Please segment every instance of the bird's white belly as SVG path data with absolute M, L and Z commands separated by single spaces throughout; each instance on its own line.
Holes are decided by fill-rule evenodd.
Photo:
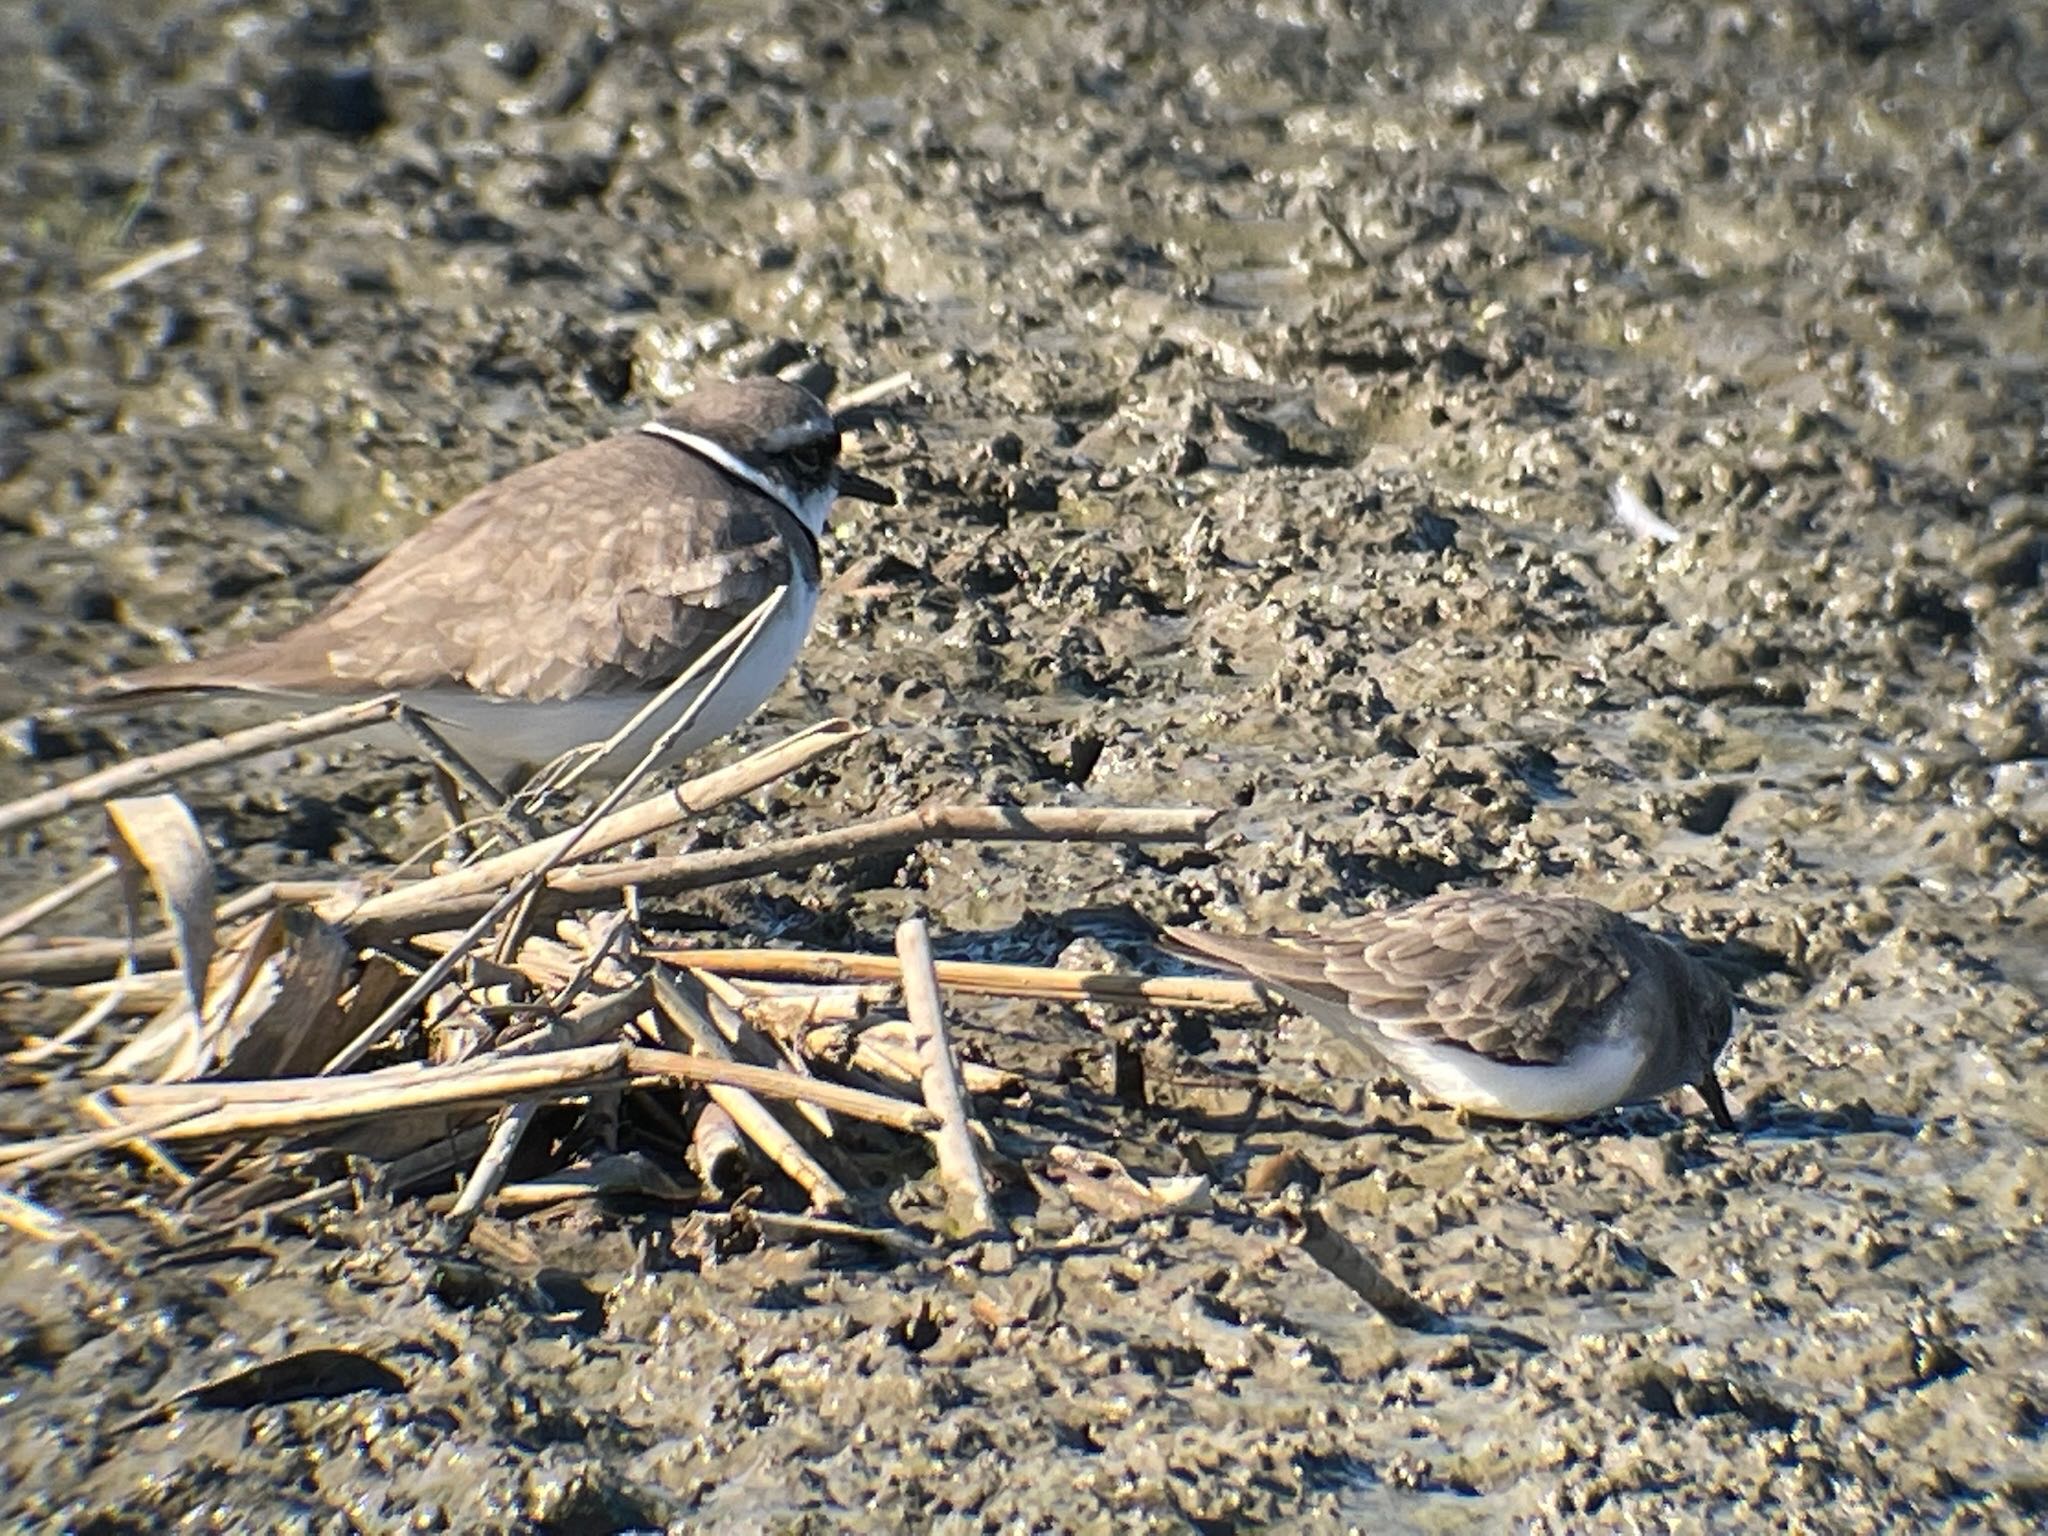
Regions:
M 404 700 L 423 714 L 470 763 L 487 776 L 501 781 L 517 769 L 542 766 L 577 748 L 604 741 L 623 728 L 654 694 L 637 692 L 541 702 L 494 698 L 461 690 L 436 689 L 407 694 Z M 662 763 L 669 763 L 738 728 L 774 693 L 793 666 L 808 635 L 817 594 L 792 589 L 706 706 L 664 754 Z M 632 768 L 663 733 L 691 708 L 717 669 L 714 664 L 698 682 L 680 690 L 589 773 L 601 779 L 616 779 Z
M 1290 1002 L 1346 1040 L 1383 1061 L 1412 1086 L 1436 1102 L 1507 1119 L 1560 1122 L 1598 1113 L 1640 1096 L 1637 1086 L 1648 1057 L 1644 1043 L 1626 1032 L 1589 1041 L 1556 1065 L 1523 1065 L 1498 1062 L 1459 1047 L 1390 1038 L 1334 1003 L 1277 988 Z
M 1595 1114 L 1630 1100 L 1646 1056 L 1638 1044 L 1625 1038 L 1608 1038 L 1581 1047 L 1557 1065 L 1504 1064 L 1456 1047 L 1409 1042 L 1388 1042 L 1381 1051 L 1400 1074 L 1432 1098 L 1482 1114 L 1522 1120 L 1561 1122 Z

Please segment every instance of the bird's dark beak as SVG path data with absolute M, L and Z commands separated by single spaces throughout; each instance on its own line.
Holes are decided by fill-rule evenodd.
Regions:
M 1735 1131 L 1737 1127 L 1717 1079 L 1709 1066 L 1697 1084 L 1697 1090 L 1717 1125 L 1725 1131 Z
M 837 475 L 837 494 L 842 497 L 852 497 L 883 506 L 896 506 L 898 498 L 892 489 L 856 472 L 842 468 Z

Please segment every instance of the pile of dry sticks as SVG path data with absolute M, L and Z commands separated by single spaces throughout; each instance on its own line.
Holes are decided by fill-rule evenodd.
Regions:
M 1008 1073 L 958 1057 L 941 1004 L 942 991 L 1187 1009 L 1260 1007 L 1255 987 L 1234 981 L 1123 976 L 934 960 L 923 920 L 902 923 L 893 956 L 670 947 L 640 921 L 641 900 L 950 840 L 1197 844 L 1213 817 L 1188 809 L 1079 809 L 940 804 L 756 845 L 635 858 L 623 852 L 857 741 L 861 729 L 830 720 L 676 788 L 627 803 L 655 753 L 568 830 L 541 836 L 532 818 L 493 801 L 490 840 L 434 875 L 364 881 L 276 882 L 217 903 L 210 855 L 184 803 L 154 788 L 176 776 L 391 721 L 412 725 L 425 751 L 474 793 L 486 793 L 395 698 L 383 698 L 134 760 L 0 808 L 0 834 L 96 804 L 105 808 L 113 851 L 80 877 L 0 919 L 0 997 L 29 988 L 68 993 L 79 1011 L 70 1027 L 16 1044 L 4 1075 L 75 1116 L 74 1126 L 0 1146 L 0 1222 L 57 1241 L 85 1232 L 20 1192 L 29 1176 L 118 1147 L 143 1157 L 168 1185 L 169 1206 L 205 1191 L 243 1191 L 242 1211 L 309 1210 L 351 1198 L 359 1173 L 266 1199 L 282 1161 L 314 1149 L 368 1159 L 391 1195 L 438 1189 L 454 1220 L 597 1192 L 684 1198 L 663 1159 L 618 1146 L 619 1104 L 664 1117 L 706 1190 L 727 1195 L 752 1155 L 767 1159 L 806 1193 L 814 1226 L 848 1214 L 841 1120 L 930 1139 L 955 1236 L 999 1229 L 972 1096 L 1005 1091 Z M 547 1176 L 507 1184 L 523 1134 L 546 1105 L 580 1105 L 587 1133 Z M 120 882 L 130 931 L 112 939 L 36 936 L 67 905 L 109 880 Z M 165 922 L 145 933 L 140 916 L 151 892 Z M 77 1098 L 48 1091 L 75 1080 Z

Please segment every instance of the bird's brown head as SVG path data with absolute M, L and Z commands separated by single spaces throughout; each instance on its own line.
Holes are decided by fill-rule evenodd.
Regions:
M 815 533 L 821 530 L 834 499 L 845 495 L 887 506 L 897 502 L 892 490 L 840 464 L 841 432 L 824 404 L 804 388 L 777 378 L 762 378 L 706 383 L 663 413 L 647 430 L 683 443 L 729 472 L 775 497 Z

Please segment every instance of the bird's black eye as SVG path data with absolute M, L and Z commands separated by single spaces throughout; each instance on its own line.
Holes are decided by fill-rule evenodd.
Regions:
M 790 449 L 789 459 L 798 472 L 808 477 L 822 477 L 832 460 L 835 445 L 820 441 Z

